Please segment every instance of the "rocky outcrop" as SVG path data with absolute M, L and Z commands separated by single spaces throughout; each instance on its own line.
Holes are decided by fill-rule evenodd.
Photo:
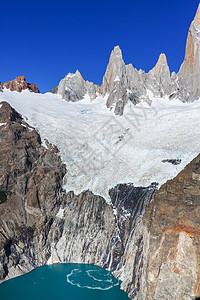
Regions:
M 68 193 L 52 226 L 48 237 L 51 245 L 49 263 L 62 262 L 90 263 L 98 265 L 111 271 L 118 277 L 123 277 L 125 267 L 128 255 L 131 263 L 134 255 L 130 255 L 132 247 L 136 247 L 138 242 L 136 237 L 136 233 L 139 227 L 139 223 L 146 207 L 152 198 L 155 188 L 154 186 L 143 188 L 137 188 L 130 184 L 121 184 L 110 190 L 110 194 L 112 205 L 109 205 L 102 197 L 94 195 L 91 191 L 86 191 L 77 196 L 72 192 Z M 131 278 L 126 277 L 127 287 L 131 282 Z M 135 239 L 130 239 L 130 234 L 133 238 L 135 234 Z
M 0 84 L 0 92 L 3 92 L 3 87 L 1 81 Z
M 161 53 L 158 60 L 156 65 L 155 66 L 152 70 L 150 70 L 148 74 L 143 77 L 145 77 L 144 81 L 146 85 L 147 89 L 151 90 L 151 91 L 154 95 L 158 97 L 162 97 L 166 95 L 171 96 L 174 92 L 176 89 L 176 77 L 175 72 L 171 78 L 170 73 L 170 72 L 166 57 L 164 53 Z
M 12 91 L 22 92 L 22 90 L 24 90 L 28 89 L 30 92 L 39 93 L 39 90 L 35 84 L 31 83 L 27 83 L 26 80 L 25 76 L 19 76 L 14 79 L 14 80 L 6 82 L 2 84 L 2 87 L 4 87 L 11 90 Z
M 120 46 L 116 46 L 112 52 L 110 56 L 109 63 L 107 67 L 106 72 L 103 78 L 102 91 L 103 96 L 109 95 L 108 96 L 107 103 L 107 107 L 110 108 L 114 107 L 115 111 L 115 114 L 122 115 L 123 113 L 124 105 L 128 102 L 127 93 L 125 82 L 125 79 L 126 67 L 124 62 L 122 58 L 122 53 L 119 47 Z
M 91 82 L 87 81 L 85 81 L 78 70 L 77 70 L 75 74 L 71 73 L 69 73 L 66 77 L 62 79 L 57 87 L 53 87 L 51 91 L 52 93 L 61 95 L 64 100 L 69 101 L 75 102 L 83 99 L 86 94 L 88 94 L 89 95 L 91 99 L 95 99 L 97 96 L 97 92 L 99 91 L 99 87 Z
M 161 188 L 155 195 L 154 199 L 146 210 L 143 220 L 144 224 L 143 235 L 146 242 L 143 250 L 144 258 L 144 263 L 142 279 L 142 286 L 139 299 L 197 299 L 194 297 L 200 297 L 200 267 L 199 263 L 200 259 L 200 222 L 199 218 L 200 208 L 200 155 L 195 159 L 174 179 L 167 182 Z

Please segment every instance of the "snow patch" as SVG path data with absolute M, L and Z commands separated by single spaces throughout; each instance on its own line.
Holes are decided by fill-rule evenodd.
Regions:
M 117 75 L 115 79 L 114 78 L 114 82 L 119 82 L 120 80 L 119 76 Z
M 35 129 L 28 126 L 29 125 L 21 124 L 23 127 L 27 128 L 30 132 L 34 130 Z
M 71 78 L 75 76 L 76 75 L 72 73 L 68 73 L 66 77 L 67 78 Z
M 60 208 L 56 216 L 58 218 L 62 219 L 64 215 L 64 209 L 62 208 Z
M 46 139 L 43 139 L 41 144 L 44 148 L 48 150 L 47 144 L 46 143 Z

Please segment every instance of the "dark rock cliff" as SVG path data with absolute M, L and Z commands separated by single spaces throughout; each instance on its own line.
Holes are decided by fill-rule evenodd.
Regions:
M 62 183 L 62 179 L 65 173 L 65 168 L 60 159 L 52 150 L 47 150 L 41 146 L 40 138 L 37 132 L 26 123 L 25 123 L 20 115 L 5 102 L 1 102 L 0 106 L 0 141 L 1 145 L 0 150 L 0 193 L 6 197 L 0 205 L 0 273 L 1 279 L 5 278 L 20 261 L 20 254 L 22 253 L 29 259 L 30 244 L 34 235 L 40 230 L 44 230 L 44 226 L 46 227 L 50 226 L 52 215 L 56 213 L 58 209 L 62 190 L 61 187 Z M 21 267 L 23 270 L 23 263 Z

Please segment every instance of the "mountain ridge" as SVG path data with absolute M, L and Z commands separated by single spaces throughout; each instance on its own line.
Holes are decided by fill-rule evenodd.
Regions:
M 95 84 L 84 80 L 81 75 L 82 80 L 79 83 L 77 73 L 73 74 L 77 77 L 74 82 L 70 82 L 68 75 L 63 79 L 62 79 L 57 87 L 52 89 L 51 92 L 59 94 L 67 101 L 80 101 L 87 92 L 93 101 L 99 94 L 108 99 L 106 104 L 109 109 L 114 109 L 114 113 L 117 115 L 122 115 L 126 104 L 130 101 L 136 104 L 144 99 L 148 100 L 147 90 L 149 89 L 157 97 L 167 96 L 171 99 L 176 98 L 183 102 L 190 102 L 196 100 L 200 95 L 200 90 L 198 87 L 200 84 L 200 63 L 199 34 L 197 29 L 195 32 L 195 28 L 200 28 L 200 6 L 199 4 L 195 17 L 190 26 L 186 46 L 184 62 L 182 64 L 178 73 L 172 72 L 170 75 L 170 70 L 167 61 L 166 55 L 161 53 L 155 66 L 146 74 L 142 69 L 138 70 L 131 64 L 125 65 L 120 47 L 119 46 L 115 46 L 111 53 L 109 60 L 102 82 L 101 86 Z
M 126 65 L 123 59 L 121 50 L 119 46 L 115 46 L 110 55 L 109 61 L 104 75 L 102 80 L 102 84 L 98 85 L 84 79 L 78 70 L 74 73 L 68 73 L 60 82 L 57 86 L 52 88 L 50 92 L 61 95 L 64 100 L 75 102 L 82 100 L 88 94 L 92 102 L 93 100 L 100 96 L 107 99 L 106 104 L 108 109 L 113 110 L 116 115 L 123 115 L 124 109 L 126 105 L 130 100 L 135 105 L 144 100 L 149 102 L 148 91 L 149 89 L 155 97 L 162 97 L 167 96 L 171 100 L 176 98 L 183 102 L 192 102 L 196 100 L 200 97 L 200 20 L 200 3 L 194 19 L 191 23 L 188 33 L 185 51 L 185 57 L 177 74 L 173 71 L 171 74 L 167 61 L 166 55 L 163 53 L 160 54 L 154 67 L 146 73 L 146 72 L 140 69 L 138 70 L 131 64 Z M 23 88 L 38 93 L 39 89 L 33 84 L 26 84 L 24 76 L 19 76 L 14 80 L 4 83 L 0 85 L 0 92 L 4 87 L 21 92 Z

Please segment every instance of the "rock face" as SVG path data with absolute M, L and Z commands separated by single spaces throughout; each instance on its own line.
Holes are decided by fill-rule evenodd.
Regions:
M 103 96 L 107 96 L 105 95 L 108 94 L 107 105 L 108 108 L 112 108 L 114 106 L 115 110 L 115 114 L 122 115 L 123 113 L 124 106 L 127 102 L 128 101 L 127 97 L 127 93 L 126 89 L 125 80 L 126 67 L 124 62 L 122 58 L 122 53 L 119 47 L 115 47 L 110 56 L 109 63 L 107 67 L 106 72 L 103 78 L 102 91 Z
M 2 84 L 2 87 L 4 87 L 11 90 L 11 91 L 15 91 L 20 92 L 27 89 L 32 92 L 37 93 L 39 93 L 39 90 L 35 84 L 31 83 L 31 84 L 26 82 L 26 80 L 25 76 L 17 76 L 15 80 L 9 81 L 5 83 Z
M 99 87 L 96 85 L 88 81 L 85 81 L 78 70 L 77 70 L 75 74 L 69 73 L 65 78 L 61 80 L 58 86 L 53 88 L 51 91 L 52 93 L 61 95 L 64 100 L 74 102 L 78 101 L 84 98 L 84 97 L 87 93 L 89 95 L 91 99 L 95 99 L 97 96 L 97 92 L 99 91 Z
M 33 266 L 29 263 L 29 258 L 31 251 L 29 247 L 29 242 L 32 242 L 35 231 L 42 229 L 45 235 L 44 223 L 47 227 L 51 222 L 52 214 L 56 214 L 60 203 L 62 179 L 65 173 L 65 167 L 61 162 L 59 157 L 55 155 L 53 150 L 47 150 L 41 146 L 40 137 L 36 131 L 25 123 L 20 115 L 5 102 L 1 102 L 0 106 L 0 139 L 1 143 L 0 156 L 0 163 L 1 167 L 0 172 L 0 192 L 7 195 L 5 201 L 1 201 L 0 208 L 0 278 L 11 277 L 20 260 L 24 261 L 21 265 L 21 273 L 26 272 Z M 27 270 L 26 264 L 29 266 Z
M 128 270 L 139 262 L 140 258 L 136 261 L 135 254 L 138 248 L 142 248 L 142 242 L 140 234 L 140 224 L 142 216 L 155 191 L 155 187 L 151 186 L 146 188 L 136 188 L 131 184 L 121 184 L 110 190 L 110 194 L 112 205 L 109 205 L 102 197 L 96 196 L 89 191 L 84 192 L 77 196 L 72 192 L 68 193 L 62 206 L 52 226 L 48 236 L 51 247 L 50 250 L 51 255 L 47 263 L 65 262 L 86 263 L 96 264 L 111 271 L 118 278 L 124 278 L 124 288 L 128 292 L 132 292 L 132 279 L 133 275 L 130 269 L 128 275 Z M 140 269 L 141 265 L 136 267 Z M 135 283 L 137 286 L 137 279 Z
M 177 78 L 170 77 L 170 72 L 166 57 L 164 53 L 161 53 L 159 57 L 158 61 L 154 68 L 150 71 L 149 72 L 146 77 L 146 86 L 155 96 L 162 97 L 166 95 L 170 96 L 175 88 L 176 83 L 175 79 Z
M 118 115 L 122 115 L 126 104 L 130 100 L 134 105 L 141 101 L 149 101 L 148 94 L 149 91 L 156 97 L 168 96 L 170 99 L 177 98 L 184 102 L 190 102 L 196 100 L 200 95 L 200 24 L 200 7 L 199 5 L 195 18 L 190 27 L 187 41 L 185 59 L 177 75 L 174 71 L 170 76 L 170 72 L 165 54 L 161 54 L 154 68 L 147 73 L 141 70 L 134 69 L 133 64 L 125 65 L 120 48 L 117 45 L 111 53 L 109 61 L 103 80 L 101 87 L 97 86 L 90 82 L 85 82 L 78 71 L 74 74 L 69 73 L 64 79 L 62 79 L 58 86 L 53 88 L 51 92 L 60 94 L 67 101 L 79 101 L 87 94 L 93 99 L 100 95 L 107 98 L 107 107 L 114 110 L 114 113 Z
M 144 265 L 142 279 L 142 286 L 139 299 L 195 299 L 195 297 L 200 297 L 200 267 L 199 263 L 200 251 L 200 222 L 199 218 L 200 208 L 200 155 L 195 159 L 174 179 L 167 182 L 161 188 L 155 195 L 154 199 L 146 210 L 143 220 L 144 224 L 143 233 L 146 245 L 143 250 L 144 256 Z
M 186 101 L 192 101 L 197 99 L 200 95 L 200 87 L 199 89 L 200 83 L 200 41 L 200 3 L 195 17 L 189 29 L 186 46 L 185 56 L 183 64 L 182 64 L 179 72 L 178 75 L 180 83 L 181 90 L 183 90 L 183 100 Z

